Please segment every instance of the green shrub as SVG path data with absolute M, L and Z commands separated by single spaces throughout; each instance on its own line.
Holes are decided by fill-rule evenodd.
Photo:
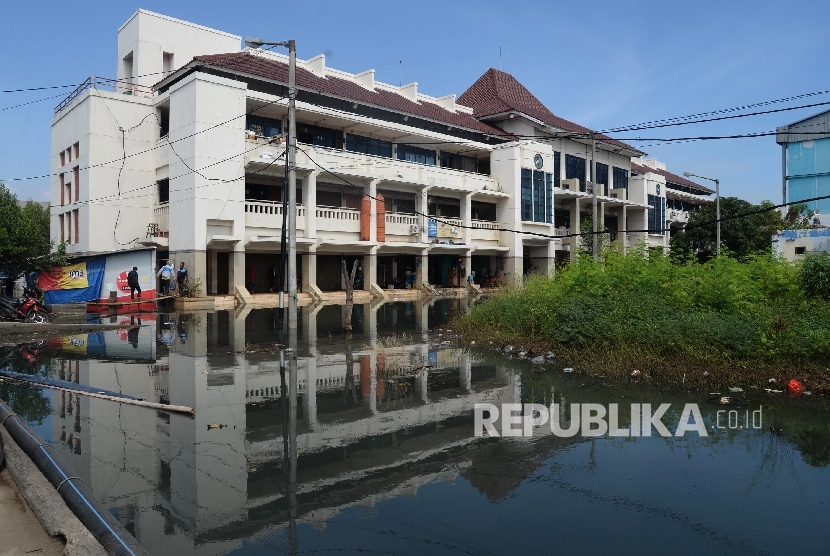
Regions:
M 827 253 L 807 254 L 801 266 L 799 277 L 801 287 L 807 296 L 826 300 L 830 299 L 830 257 Z

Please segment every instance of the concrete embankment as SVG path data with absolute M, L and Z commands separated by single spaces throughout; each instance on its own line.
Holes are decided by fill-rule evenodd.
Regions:
M 0 476 L 0 554 L 23 554 L 29 552 L 50 555 L 66 554 L 72 556 L 103 556 L 107 554 L 105 550 L 66 505 L 61 497 L 32 461 L 17 445 L 4 428 L 0 426 L 6 463 L 5 468 Z

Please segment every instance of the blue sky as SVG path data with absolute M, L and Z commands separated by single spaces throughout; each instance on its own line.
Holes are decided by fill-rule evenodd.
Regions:
M 420 91 L 435 96 L 462 92 L 490 67 L 500 67 L 515 76 L 555 114 L 597 130 L 702 112 L 830 89 L 826 61 L 830 39 L 827 29 L 830 2 L 727 2 L 643 2 L 417 1 L 213 2 L 209 1 L 59 2 L 7 2 L 0 39 L 0 90 L 77 83 L 91 75 L 115 77 L 117 28 L 139 7 L 244 36 L 252 35 L 274 40 L 295 37 L 301 59 L 325 53 L 330 66 L 352 72 L 376 68 L 376 79 L 392 83 L 418 81 Z M 756 202 L 766 198 L 781 202 L 780 149 L 772 137 L 657 145 L 653 141 L 628 141 L 663 161 L 676 173 L 688 171 L 721 179 L 723 195 L 735 195 Z M 0 111 L 0 180 L 49 173 L 50 123 L 53 109 L 62 98 Z M 768 131 L 822 110 L 830 105 L 750 118 L 626 133 L 618 137 L 668 138 Z M 21 198 L 48 199 L 48 179 L 7 182 Z M 62 90 L 0 94 L 0 109 L 62 93 Z M 828 94 L 774 107 L 830 101 Z

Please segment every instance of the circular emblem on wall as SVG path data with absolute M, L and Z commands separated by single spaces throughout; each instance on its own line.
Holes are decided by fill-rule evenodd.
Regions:
M 541 154 L 537 153 L 534 157 L 534 164 L 537 170 L 541 170 L 543 167 L 544 160 Z

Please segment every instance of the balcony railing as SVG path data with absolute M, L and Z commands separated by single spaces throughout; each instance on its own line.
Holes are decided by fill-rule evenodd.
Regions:
M 349 232 L 360 232 L 360 210 L 344 208 L 333 208 L 320 207 L 316 208 L 317 228 L 319 230 Z
M 153 221 L 157 226 L 159 232 L 163 234 L 162 238 L 169 233 L 169 205 L 165 204 L 154 207 L 153 214 Z
M 570 234 L 570 228 L 562 227 L 555 227 L 554 230 L 554 234 L 552 235 L 559 236 L 566 236 Z
M 385 224 L 386 222 L 385 232 L 387 236 L 398 236 L 392 238 L 391 241 L 401 241 L 401 236 L 405 236 L 409 242 L 414 240 L 411 238 L 416 238 L 420 231 L 418 217 L 413 215 L 388 213 L 385 216 Z
M 262 201 L 253 201 L 249 200 L 244 203 L 245 219 L 245 224 L 250 227 L 269 228 L 281 228 L 283 219 L 283 209 L 282 202 Z M 296 222 L 298 230 L 305 230 L 305 224 L 306 208 L 302 205 L 298 205 Z
M 88 78 L 67 96 L 53 111 L 56 116 L 66 108 L 87 89 L 107 90 L 125 94 L 150 97 L 154 95 L 152 88 L 135 84 L 128 80 L 121 80 L 92 76 Z
M 471 235 L 471 239 L 474 241 L 481 241 L 498 242 L 500 233 L 499 230 L 499 222 L 472 220 L 471 224 L 473 228 Z

